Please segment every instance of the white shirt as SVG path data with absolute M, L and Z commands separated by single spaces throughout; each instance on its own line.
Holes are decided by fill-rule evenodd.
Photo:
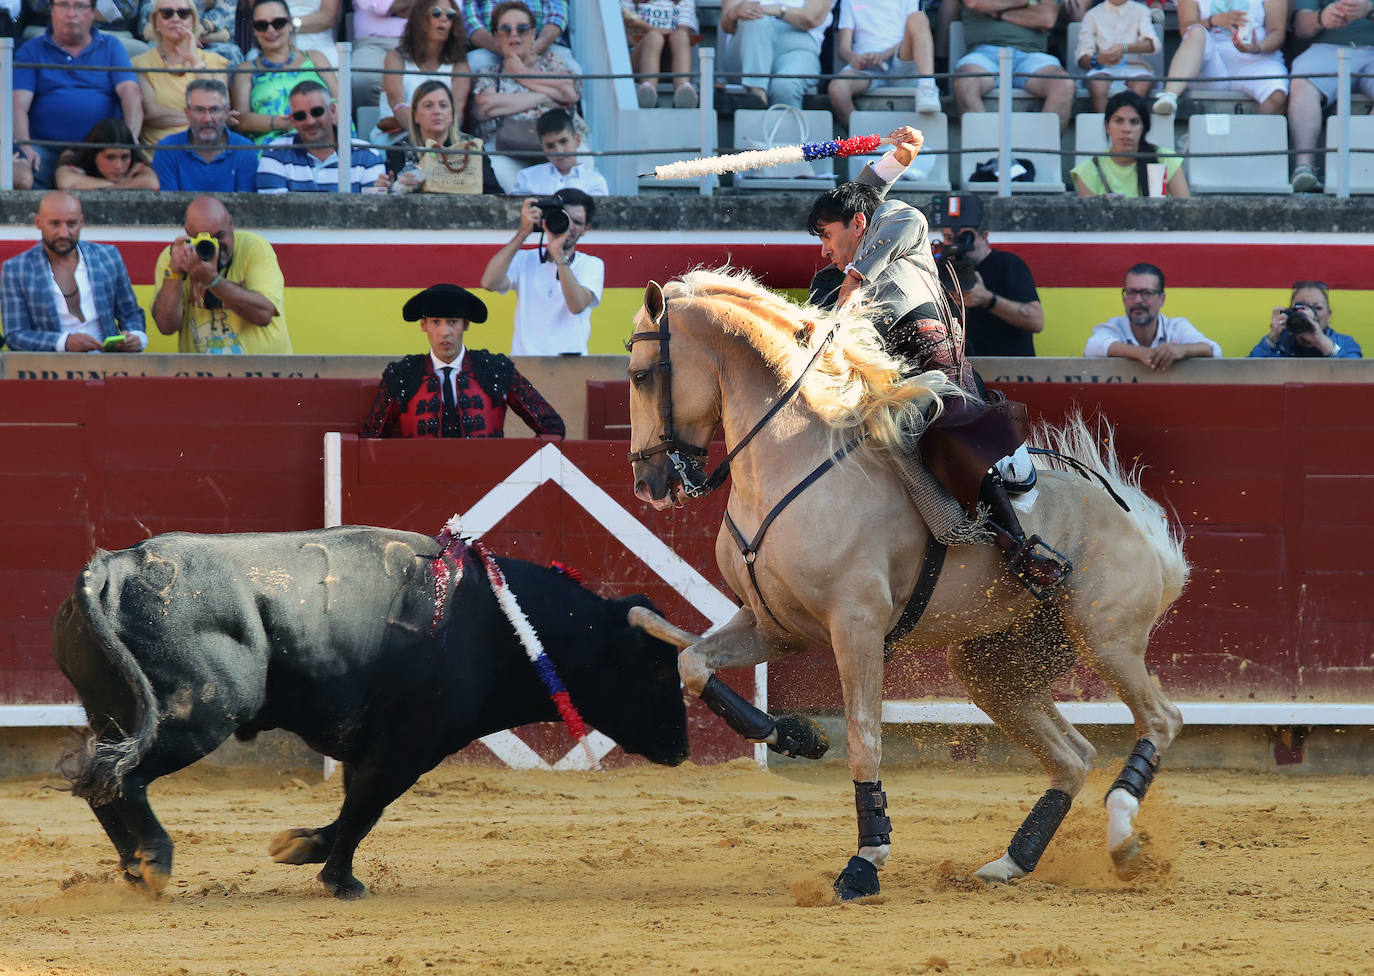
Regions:
M 553 261 L 541 262 L 538 248 L 520 250 L 512 260 L 507 279 L 518 295 L 514 315 L 514 332 L 511 354 L 518 356 L 547 356 L 568 353 L 587 354 L 590 336 L 592 309 L 600 302 L 604 285 L 604 262 L 600 259 L 574 250 L 570 268 L 581 285 L 594 295 L 593 301 L 581 312 L 575 315 L 568 308 L 557 273 L 563 271 Z
M 55 304 L 61 329 L 55 341 L 54 351 L 65 352 L 68 336 L 74 333 L 85 334 L 103 344 L 105 337 L 103 328 L 95 306 L 93 290 L 84 257 L 77 249 L 78 261 L 74 273 L 74 280 L 80 296 L 81 319 L 72 314 L 60 286 L 50 272 L 50 294 Z M 140 338 L 140 350 L 147 347 L 148 340 L 145 332 L 129 329 L 128 334 Z
M 920 10 L 921 0 L 847 0 L 841 4 L 837 25 L 837 30 L 850 29 L 854 32 L 851 41 L 851 49 L 858 53 L 880 52 L 900 43 L 904 38 L 906 20 L 909 15 Z
M 1149 9 L 1145 4 L 1132 0 L 1120 5 L 1102 3 L 1092 8 L 1084 15 L 1078 38 L 1077 49 L 1072 55 L 1074 64 L 1083 56 L 1092 57 L 1097 53 L 1118 43 L 1128 45 L 1145 39 L 1151 46 L 1149 53 L 1156 53 L 1159 41 L 1154 28 Z M 1145 64 L 1144 54 L 1133 53 L 1126 56 L 1124 60 L 1139 65 Z
M 466 353 L 465 344 L 460 347 L 458 354 L 451 363 L 445 363 L 431 350 L 430 357 L 435 374 L 443 383 L 444 377 L 443 368 L 451 368 L 452 372 L 449 376 L 447 385 L 451 388 L 453 401 L 457 401 L 457 378 L 462 369 Z
M 74 333 L 87 335 L 103 343 L 104 334 L 94 303 L 94 297 L 84 257 L 77 248 L 78 260 L 74 273 L 74 281 L 79 292 L 81 315 L 80 319 L 70 311 L 67 300 L 49 266 L 51 288 L 50 292 L 55 303 L 62 330 L 56 338 L 55 351 L 65 351 L 67 337 Z
M 816 46 L 816 51 L 820 50 L 825 34 L 833 19 L 833 11 L 836 0 L 830 0 L 829 5 L 830 10 L 822 23 L 817 27 L 811 29 L 807 32 L 812 38 Z M 771 0 L 784 8 L 800 9 L 806 5 L 807 0 Z
M 551 196 L 560 189 L 569 187 L 579 189 L 592 196 L 609 196 L 608 185 L 604 177 L 596 170 L 580 164 L 573 166 L 566 175 L 558 171 L 551 161 L 523 168 L 518 174 L 509 195 L 522 196 Z
M 1093 358 L 1103 358 L 1109 355 L 1108 351 L 1112 343 L 1119 342 L 1137 346 L 1141 345 L 1133 334 L 1128 317 L 1123 315 L 1095 326 L 1085 346 L 1083 356 Z M 1222 357 L 1222 350 L 1219 344 L 1205 336 L 1184 317 L 1170 318 L 1161 314 L 1158 318 L 1158 325 L 1151 348 L 1167 343 L 1186 344 L 1202 342 L 1211 346 L 1213 357 Z

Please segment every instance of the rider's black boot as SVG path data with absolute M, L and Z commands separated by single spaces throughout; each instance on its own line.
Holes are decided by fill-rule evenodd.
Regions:
M 996 545 L 1008 556 L 1008 568 L 1012 575 L 1040 600 L 1046 600 L 1072 570 L 1072 562 L 1045 544 L 1038 535 L 1025 536 L 1002 479 L 994 472 L 990 472 L 983 481 L 980 490 L 980 500 L 988 509 L 988 525 L 994 531 Z

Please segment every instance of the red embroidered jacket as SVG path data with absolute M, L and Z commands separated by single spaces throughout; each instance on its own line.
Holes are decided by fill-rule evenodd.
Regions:
M 565 425 L 558 414 L 520 373 L 507 356 L 482 350 L 468 349 L 456 381 L 458 411 L 444 410 L 441 385 L 428 354 L 411 355 L 390 364 L 385 368 L 374 403 L 358 434 L 363 437 L 502 437 L 506 410 L 510 407 L 537 435 L 565 435 Z

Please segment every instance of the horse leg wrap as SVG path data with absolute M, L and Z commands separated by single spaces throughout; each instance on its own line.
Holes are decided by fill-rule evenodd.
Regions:
M 700 697 L 710 710 L 725 721 L 729 727 L 747 739 L 754 741 L 764 741 L 775 731 L 775 724 L 772 718 L 747 701 L 713 673 L 708 679 Z
M 872 896 L 879 893 L 880 887 L 877 868 L 871 861 L 857 855 L 851 857 L 846 866 L 836 879 L 833 885 L 834 890 L 838 898 L 843 901 Z
M 1138 800 L 1143 800 L 1153 780 L 1159 762 L 1158 751 L 1152 742 L 1145 738 L 1137 740 L 1118 777 L 1107 791 L 1108 795 L 1115 789 L 1123 789 Z
M 871 782 L 854 781 L 855 799 L 858 827 L 858 847 L 876 847 L 890 844 L 891 820 L 885 815 L 887 799 L 882 789 L 881 781 Z
M 1027 874 L 1033 872 L 1045 850 L 1070 808 L 1073 799 L 1068 793 L 1055 789 L 1050 789 L 1038 800 L 1030 813 L 1014 835 L 1007 851 L 1009 857 Z

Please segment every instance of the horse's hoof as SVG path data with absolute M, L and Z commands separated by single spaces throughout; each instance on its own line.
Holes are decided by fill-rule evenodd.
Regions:
M 338 883 L 327 880 L 323 871 L 316 877 L 332 896 L 341 900 L 357 900 L 366 897 L 368 893 L 366 886 L 354 877 L 350 876 Z
M 857 855 L 851 857 L 845 868 L 837 877 L 833 886 L 837 898 L 843 902 L 877 895 L 880 889 L 877 867 L 870 861 Z
M 770 750 L 792 758 L 819 759 L 825 755 L 829 748 L 829 740 L 826 732 L 818 723 L 804 716 L 794 715 L 783 715 L 774 719 L 777 736 L 777 742 L 768 746 Z
M 1109 852 L 1111 856 L 1117 877 L 1123 880 L 1130 880 L 1138 874 L 1142 867 L 1141 848 L 1139 835 L 1133 835 L 1121 846 Z
M 269 843 L 268 851 L 276 863 L 294 864 L 321 863 L 326 859 L 317 831 L 303 828 L 295 828 L 280 832 Z
M 986 883 L 993 884 L 1004 884 L 1028 876 L 1028 872 L 1022 869 L 1007 853 L 998 859 L 988 863 L 974 872 L 974 876 Z

